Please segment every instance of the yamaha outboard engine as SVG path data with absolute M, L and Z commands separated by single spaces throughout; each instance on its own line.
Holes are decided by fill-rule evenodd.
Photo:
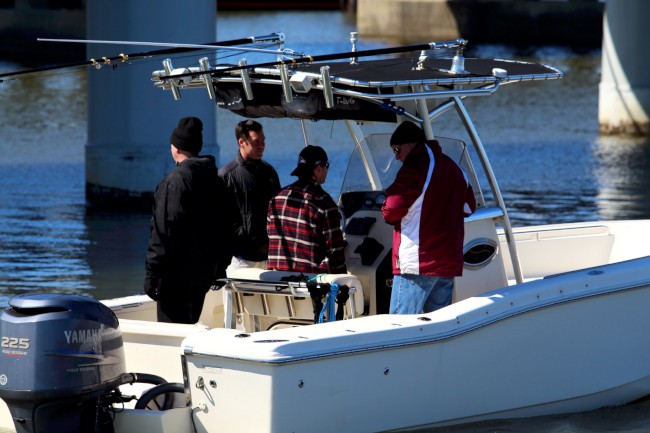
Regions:
M 109 392 L 122 384 L 125 367 L 122 337 L 117 317 L 108 307 L 89 297 L 57 294 L 32 294 L 13 297 L 0 315 L 0 396 L 9 407 L 17 433 L 74 432 L 99 432 L 112 431 L 112 422 L 108 419 L 101 401 Z

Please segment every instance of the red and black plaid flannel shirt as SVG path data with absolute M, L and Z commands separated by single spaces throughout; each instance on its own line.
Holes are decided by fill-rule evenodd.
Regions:
M 267 230 L 269 238 L 268 268 L 283 271 L 291 271 L 309 273 L 346 273 L 344 250 L 345 244 L 342 234 L 338 207 L 329 194 L 323 190 L 321 186 L 311 182 L 298 181 L 281 190 L 270 202 L 267 220 Z

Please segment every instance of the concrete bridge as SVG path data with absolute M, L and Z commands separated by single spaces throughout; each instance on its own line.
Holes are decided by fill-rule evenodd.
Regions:
M 650 3 L 646 0 L 616 0 L 520 1 L 498 0 L 483 1 L 469 0 L 357 0 L 357 26 L 359 34 L 364 37 L 391 38 L 401 42 L 454 39 L 462 37 L 476 43 L 498 43 L 517 46 L 556 45 L 578 48 L 602 47 L 602 74 L 599 92 L 599 127 L 602 134 L 650 135 L 650 74 L 646 68 L 647 59 L 644 55 L 650 43 L 650 33 L 646 29 L 650 14 Z
M 426 40 L 447 40 L 462 37 L 474 43 L 487 44 L 493 43 L 520 46 L 543 45 L 556 45 L 587 48 L 600 47 L 602 39 L 602 24 L 604 3 L 597 0 L 534 1 L 491 0 L 487 1 L 467 0 L 357 0 L 357 29 L 360 36 L 367 38 L 389 38 L 402 43 L 420 42 Z

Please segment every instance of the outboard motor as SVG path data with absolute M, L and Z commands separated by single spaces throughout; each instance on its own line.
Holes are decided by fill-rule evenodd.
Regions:
M 117 318 L 110 308 L 91 298 L 83 296 L 54 294 L 31 294 L 17 296 L 11 299 L 8 307 L 0 313 L 0 396 L 7 404 L 11 413 L 17 433 L 74 432 L 111 432 L 113 427 L 102 400 L 111 391 L 123 383 L 125 367 L 122 337 Z

